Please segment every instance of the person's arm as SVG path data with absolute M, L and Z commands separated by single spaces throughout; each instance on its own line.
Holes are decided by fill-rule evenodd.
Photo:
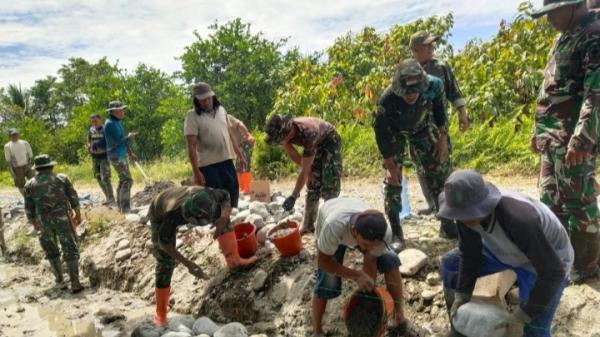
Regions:
M 302 157 L 291 143 L 287 142 L 285 142 L 281 144 L 287 154 L 293 162 L 300 166 L 302 165 Z
M 158 230 L 159 232 L 159 238 L 158 243 L 160 250 L 164 251 L 168 255 L 178 262 L 185 266 L 192 275 L 199 278 L 203 278 L 204 274 L 202 270 L 199 266 L 189 259 L 184 256 L 177 250 L 176 246 L 163 241 L 161 238 L 171 238 L 176 235 L 176 230 L 177 224 L 170 222 L 171 218 L 167 217 L 159 226 Z
M 356 282 L 361 290 L 371 290 L 374 286 L 374 280 L 368 275 L 364 271 L 352 269 L 345 266 L 335 261 L 331 255 L 327 255 L 320 251 L 318 251 L 317 256 L 317 265 L 322 271 L 339 276 L 339 277 L 352 280 Z
M 459 222 L 458 227 L 460 256 L 458 282 L 457 291 L 460 293 L 470 297 L 473 291 L 477 279 L 480 273 L 482 262 L 482 252 L 483 246 L 480 235 L 463 224 Z
M 254 138 L 247 128 L 244 123 L 240 121 L 239 126 L 238 124 L 239 129 L 246 140 L 251 146 L 253 146 L 255 142 Z
M 123 144 L 128 145 L 129 137 L 121 136 L 119 135 L 119 131 L 114 123 L 107 123 L 105 126 L 105 137 L 107 141 L 107 145 L 111 146 L 110 147 L 109 151 L 110 150 L 114 151 L 114 149 Z
M 28 184 L 25 186 L 24 193 L 24 208 L 26 216 L 28 222 L 32 224 L 35 229 L 39 229 L 39 224 L 37 223 L 37 219 L 35 215 L 35 205 L 31 191 L 31 190 Z
M 30 142 L 25 142 L 26 145 L 27 157 L 28 164 L 31 165 L 33 160 L 33 152 L 30 144 L 28 143 Z
M 92 151 L 92 147 L 91 134 L 89 131 L 86 138 L 86 146 L 88 153 L 91 153 Z
M 6 161 L 8 170 L 11 175 L 11 176 L 14 180 L 15 176 L 12 166 L 11 158 L 11 154 L 10 149 L 8 144 L 4 146 L 5 159 Z
M 81 224 L 82 219 L 81 218 L 79 198 L 77 193 L 73 186 L 73 185 L 68 177 L 64 175 L 60 175 L 64 184 L 66 196 L 71 207 L 75 214 L 75 218 L 74 219 L 77 225 Z
M 215 228 L 214 238 L 216 238 L 228 231 L 231 230 L 231 225 L 230 220 L 232 209 L 231 204 L 230 195 L 227 191 L 223 190 L 214 190 L 212 195 L 215 195 L 216 203 L 217 201 L 220 205 L 221 212 L 219 218 L 214 222 Z
M 598 63 L 598 55 L 600 48 L 600 35 L 596 34 L 590 40 L 587 44 L 582 70 L 584 71 L 584 92 L 583 103 L 579 113 L 578 120 L 573 133 L 569 142 L 565 160 L 567 167 L 581 164 L 584 160 L 592 155 L 597 145 L 597 141 L 600 134 L 600 81 L 596 80 L 600 77 L 600 67 Z
M 433 106 L 433 118 L 438 130 L 438 137 L 434 151 L 434 155 L 439 162 L 445 162 L 448 158 L 449 153 L 448 144 L 448 122 L 446 114 L 446 110 L 443 99 L 442 84 L 441 80 L 436 78 L 436 81 L 431 82 L 431 84 L 436 93 L 432 102 Z
M 239 145 L 236 141 L 229 129 L 228 127 L 228 133 L 232 146 L 237 157 L 241 164 L 244 165 L 246 164 L 246 161 L 243 155 Z
M 196 152 L 197 146 L 197 140 L 196 136 L 188 135 L 186 138 L 187 153 L 192 169 L 195 184 L 200 185 L 205 185 L 205 179 L 198 166 L 199 161 L 197 151 Z
M 297 198 L 306 183 L 308 179 L 308 175 L 310 174 L 312 165 L 314 161 L 315 156 L 313 155 L 309 157 L 302 157 L 301 162 L 301 169 L 298 178 L 297 178 L 295 187 L 293 191 L 293 195 Z
M 389 122 L 386 121 L 384 107 L 380 104 L 375 118 L 374 129 L 378 148 L 384 159 L 383 165 L 386 170 L 386 176 L 389 184 L 395 186 L 400 186 L 402 178 L 402 166 L 397 164 L 395 156 L 397 149 L 404 150 L 404 138 L 398 135 L 399 139 L 393 136 L 390 130 Z

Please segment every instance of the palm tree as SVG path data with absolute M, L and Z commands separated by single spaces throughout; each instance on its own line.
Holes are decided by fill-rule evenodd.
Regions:
M 15 84 L 9 84 L 7 88 L 7 94 L 9 99 L 9 103 L 14 106 L 19 108 L 23 114 L 27 114 L 29 106 L 29 94 L 25 91 L 23 91 L 20 84 L 18 86 Z

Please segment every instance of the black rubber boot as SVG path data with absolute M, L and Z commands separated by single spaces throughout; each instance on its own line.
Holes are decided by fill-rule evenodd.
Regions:
M 68 287 L 64 281 L 62 263 L 59 257 L 55 259 L 50 259 L 49 261 L 51 268 L 52 271 L 55 277 L 56 286 L 60 288 L 61 289 L 65 289 Z
M 315 229 L 314 226 L 317 216 L 318 212 L 319 200 L 319 194 L 309 191 L 307 191 L 305 202 L 305 209 L 304 220 L 300 229 L 301 234 L 308 233 L 313 233 Z
M 79 271 L 78 260 L 69 260 L 71 261 L 67 261 L 67 264 L 70 281 L 71 287 L 71 292 L 75 294 L 80 292 L 83 290 L 83 286 L 80 284 L 79 277 Z
M 575 254 L 575 258 L 572 271 L 569 276 L 570 282 L 574 284 L 580 284 L 590 279 L 594 279 L 600 277 L 600 268 L 597 261 L 600 247 L 597 234 L 574 231 L 571 234 L 571 241 Z
M 426 179 L 420 175 L 417 175 L 422 192 L 423 195 L 428 207 L 427 209 L 423 209 L 418 211 L 417 214 L 422 215 L 429 215 L 435 213 L 435 212 L 437 208 L 437 204 L 432 195 L 428 187 Z

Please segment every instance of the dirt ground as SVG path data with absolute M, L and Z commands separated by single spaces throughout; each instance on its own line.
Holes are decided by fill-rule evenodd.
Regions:
M 81 272 L 86 291 L 76 295 L 54 288 L 48 263 L 44 260 L 37 241 L 15 205 L 20 198 L 14 190 L 0 190 L 0 201 L 5 211 L 13 209 L 10 219 L 6 219 L 5 231 L 11 253 L 9 257 L 0 262 L 0 336 L 64 336 L 72 337 L 129 336 L 133 327 L 153 315 L 154 270 L 149 227 L 134 217 L 125 219 L 114 211 L 97 205 L 99 198 L 96 186 L 76 186 L 81 197 L 89 193 L 89 203 L 84 203 L 85 238 L 82 242 Z M 292 258 L 280 258 L 278 252 L 269 246 L 258 249 L 258 265 L 242 272 L 230 273 L 224 267 L 224 261 L 209 230 L 202 228 L 184 229 L 178 232 L 179 250 L 205 269 L 207 279 L 197 280 L 179 265 L 173 277 L 170 316 L 180 314 L 209 317 L 218 323 L 240 322 L 246 325 L 250 333 L 271 336 L 305 336 L 310 334 L 310 300 L 314 279 L 314 236 L 303 236 L 304 252 Z M 416 276 L 404 279 L 406 311 L 409 318 L 439 337 L 447 330 L 447 319 L 440 286 L 431 286 L 425 281 L 427 274 L 439 272 L 439 256 L 455 246 L 456 242 L 438 238 L 438 224 L 432 216 L 420 217 L 414 215 L 403 223 L 410 247 L 422 250 L 429 256 L 428 263 Z M 600 323 L 597 319 L 597 309 L 600 304 L 600 282 L 567 288 L 553 326 L 554 336 L 577 337 L 600 337 Z M 375 208 L 383 209 L 380 180 L 355 180 L 345 179 L 341 196 L 361 197 Z M 346 336 L 341 316 L 344 304 L 355 288 L 351 281 L 345 281 L 343 295 L 330 303 L 325 322 L 326 336 Z M 537 196 L 536 178 L 516 176 L 493 176 L 487 178 L 499 187 Z M 425 205 L 415 178 L 409 177 L 410 201 L 414 213 Z M 117 245 L 124 240 L 128 241 L 131 256 L 116 262 Z M 281 191 L 285 196 L 293 187 L 292 180 L 272 183 L 272 192 Z M 254 278 L 259 269 L 267 273 L 267 280 L 259 290 L 253 290 Z M 360 267 L 360 255 L 352 252 L 346 257 L 346 265 Z M 426 290 L 436 293 L 433 301 L 424 301 L 421 295 Z M 135 186 L 134 193 L 142 190 L 143 186 Z

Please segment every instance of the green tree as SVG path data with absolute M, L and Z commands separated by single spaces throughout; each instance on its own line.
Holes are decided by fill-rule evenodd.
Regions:
M 189 84 L 201 81 L 207 82 L 212 85 L 214 90 L 228 111 L 232 114 L 239 117 L 251 128 L 262 124 L 266 115 L 272 108 L 276 90 L 280 85 L 283 79 L 277 76 L 277 69 L 282 63 L 283 56 L 279 49 L 286 43 L 285 39 L 270 41 L 263 37 L 262 33 L 252 33 L 250 24 L 245 24 L 239 18 L 222 25 L 214 24 L 208 27 L 212 32 L 206 37 L 202 37 L 198 32 L 194 33 L 197 40 L 185 48 L 185 52 L 180 58 L 183 70 L 180 75 Z

